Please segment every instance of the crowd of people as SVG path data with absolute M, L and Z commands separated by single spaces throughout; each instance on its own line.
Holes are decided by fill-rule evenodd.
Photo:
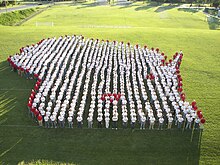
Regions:
M 93 39 L 86 39 L 82 36 L 73 35 L 56 38 L 52 38 L 44 39 L 34 45 L 27 46 L 20 49 L 20 53 L 13 56 L 8 57 L 8 61 L 13 71 L 28 79 L 35 79 L 36 83 L 29 98 L 27 106 L 30 114 L 40 125 L 49 128 L 66 127 L 73 128 L 76 124 L 76 127 L 81 128 L 85 127 L 92 128 L 110 128 L 114 129 L 123 128 L 158 129 L 158 130 L 175 128 L 182 129 L 202 129 L 205 122 L 202 111 L 198 109 L 196 101 L 188 102 L 184 93 L 182 79 L 180 72 L 180 66 L 182 62 L 183 55 L 182 51 L 175 53 L 172 59 L 168 60 L 166 55 L 157 48 L 150 49 L 146 46 L 134 45 L 128 43 L 113 41 Z

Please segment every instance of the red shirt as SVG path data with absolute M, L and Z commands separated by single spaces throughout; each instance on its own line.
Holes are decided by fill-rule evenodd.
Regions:
M 203 124 L 204 124 L 206 120 L 203 118 L 201 120 L 202 125 Z
M 197 112 L 197 116 L 198 115 L 203 112 L 200 110 L 198 110 Z
M 31 110 L 31 112 L 35 113 L 36 109 L 37 108 L 32 107 Z
M 37 117 L 39 115 L 39 111 L 37 110 L 36 109 L 34 113 Z
M 195 100 L 191 103 L 193 107 L 194 106 L 196 105 L 196 101 Z
M 39 114 L 37 118 L 39 122 L 40 121 L 42 120 L 42 116 L 40 115 Z
M 36 90 L 38 90 L 39 86 L 36 84 L 34 88 Z
M 101 100 L 104 101 L 105 99 L 104 95 L 103 97 L 102 95 Z
M 36 85 L 37 83 L 38 87 L 41 83 L 42 82 L 37 81 Z
M 178 92 L 180 92 L 181 93 L 183 89 L 182 88 L 178 88 Z
M 29 107 L 33 106 L 32 105 L 30 101 L 27 105 Z

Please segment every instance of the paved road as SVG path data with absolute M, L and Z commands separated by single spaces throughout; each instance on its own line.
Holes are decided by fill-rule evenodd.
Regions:
M 8 8 L 7 11 L 8 12 L 19 10 L 21 10 L 35 7 L 40 6 L 37 4 L 26 4 L 28 5 L 24 5 L 12 8 Z M 5 8 L 1 8 L 0 11 L 0 13 L 5 13 L 6 11 L 6 9 Z

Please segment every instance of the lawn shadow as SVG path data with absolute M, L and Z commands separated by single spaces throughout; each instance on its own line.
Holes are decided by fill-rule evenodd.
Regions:
M 105 5 L 107 5 L 107 2 L 94 2 L 90 3 L 84 3 L 80 4 L 80 6 L 75 9 L 80 9 L 87 8 L 100 6 Z
M 188 12 L 192 13 L 196 13 L 200 11 L 192 8 L 178 8 L 178 11 Z
M 179 4 L 168 4 L 170 5 L 162 6 L 158 7 L 155 11 L 156 12 L 161 12 L 175 8 L 179 6 Z
M 25 122 L 29 123 L 32 119 L 28 118 L 27 111 L 27 106 L 26 106 L 29 94 L 30 94 L 31 89 L 34 85 L 34 81 L 28 80 L 27 80 L 23 77 L 19 77 L 17 73 L 11 70 L 7 61 L 2 61 L 0 64 L 0 116 L 0 124 L 19 124 Z
M 0 129 L 4 131 L 2 141 L 4 148 L 11 148 L 6 146 L 8 138 L 14 145 L 19 139 L 23 139 L 18 146 L 14 147 L 10 154 L 6 154 L 1 158 L 2 162 L 12 164 L 17 164 L 22 162 L 35 164 L 37 162 L 42 160 L 38 159 L 41 158 L 45 161 L 54 163 L 61 162 L 70 163 L 77 162 L 77 164 L 121 164 L 122 161 L 125 164 L 150 164 L 175 164 L 177 161 L 179 165 L 184 164 L 199 164 L 200 156 L 200 148 L 202 136 L 202 131 L 194 131 L 192 139 L 192 131 L 166 130 L 161 131 L 155 130 L 132 130 L 128 129 L 124 130 L 98 129 L 46 129 L 34 127 L 25 128 L 14 127 L 16 128 L 7 128 L 0 127 Z M 59 148 L 54 156 L 53 152 L 55 148 Z M 40 141 L 45 145 L 38 145 Z M 23 153 L 16 156 L 14 156 L 19 153 Z M 15 138 L 12 137 L 16 134 Z M 9 146 L 14 146 L 10 144 Z
M 151 2 L 151 3 L 146 4 L 148 5 L 139 5 L 139 7 L 135 8 L 135 11 L 145 10 L 149 10 L 148 9 L 156 7 L 161 5 L 162 4 L 158 3 Z
M 219 30 L 220 28 L 220 19 L 212 16 L 208 16 L 207 14 L 207 22 L 209 26 L 209 29 L 212 30 Z

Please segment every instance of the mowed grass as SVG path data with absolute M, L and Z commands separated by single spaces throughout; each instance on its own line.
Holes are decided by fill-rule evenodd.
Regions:
M 205 20 L 205 16 L 200 12 L 188 12 L 177 10 L 176 5 L 170 6 L 151 6 L 147 4 L 137 3 L 127 6 L 96 6 L 89 3 L 78 5 L 58 5 L 51 8 L 18 27 L 12 27 L 0 26 L 0 145 L 0 163 L 13 164 L 24 162 L 28 163 L 42 160 L 47 163 L 99 164 L 216 164 L 220 164 L 220 123 L 219 119 L 220 99 L 220 30 L 210 30 L 209 25 Z M 190 131 L 181 132 L 177 130 L 165 131 L 113 130 L 91 130 L 85 129 L 81 130 L 57 129 L 53 129 L 47 130 L 42 128 L 38 128 L 35 122 L 28 117 L 26 107 L 27 100 L 34 82 L 18 77 L 18 75 L 10 71 L 6 61 L 7 56 L 18 52 L 19 48 L 25 45 L 35 43 L 43 38 L 64 35 L 69 35 L 76 34 L 91 38 L 115 40 L 127 42 L 129 41 L 133 44 L 146 44 L 150 47 L 158 47 L 170 57 L 177 51 L 183 50 L 184 54 L 183 63 L 181 67 L 181 71 L 183 78 L 184 90 L 187 96 L 187 100 L 191 101 L 195 98 L 207 121 L 202 136 L 197 132 L 194 132 L 193 139 Z M 42 26 L 35 27 L 36 22 L 42 23 Z M 49 26 L 49 22 L 54 22 L 54 26 Z

